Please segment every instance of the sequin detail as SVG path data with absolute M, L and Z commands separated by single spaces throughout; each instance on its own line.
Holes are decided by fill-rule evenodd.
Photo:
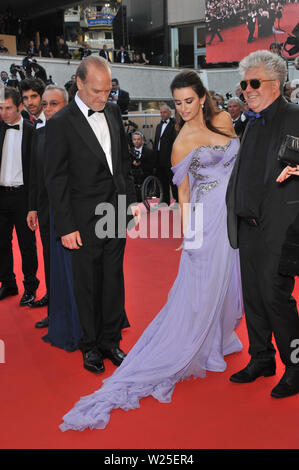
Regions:
M 219 183 L 220 182 L 216 180 L 208 183 L 201 183 L 196 185 L 197 188 L 196 193 L 196 202 L 200 202 L 201 201 L 203 196 L 212 189 L 214 189 Z

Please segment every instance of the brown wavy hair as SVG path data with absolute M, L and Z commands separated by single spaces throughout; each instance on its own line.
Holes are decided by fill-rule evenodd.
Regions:
M 170 86 L 173 95 L 174 90 L 187 87 L 191 87 L 197 94 L 200 99 L 205 95 L 206 97 L 203 108 L 203 113 L 206 125 L 208 129 L 216 133 L 230 137 L 232 136 L 224 132 L 213 126 L 212 121 L 214 117 L 222 111 L 217 108 L 208 90 L 204 87 L 202 82 L 199 76 L 195 71 L 191 70 L 184 70 L 175 76 Z M 176 110 L 176 129 L 178 133 L 185 123 L 185 122 Z

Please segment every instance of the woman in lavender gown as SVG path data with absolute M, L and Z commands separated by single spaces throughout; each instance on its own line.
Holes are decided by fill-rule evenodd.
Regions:
M 177 277 L 170 291 L 166 304 L 146 329 L 138 341 L 112 376 L 103 381 L 102 388 L 90 395 L 82 398 L 64 417 L 60 427 L 61 431 L 105 428 L 109 420 L 111 410 L 118 407 L 127 410 L 137 408 L 141 398 L 151 395 L 161 402 L 170 402 L 175 385 L 178 381 L 191 377 L 204 377 L 207 370 L 221 372 L 226 369 L 225 355 L 241 351 L 242 345 L 235 332 L 243 312 L 238 252 L 230 247 L 227 234 L 225 196 L 227 186 L 239 145 L 239 140 L 235 136 L 230 116 L 224 111 L 216 110 L 208 92 L 203 86 L 197 73 L 193 71 L 183 71 L 174 78 L 171 87 L 178 115 L 178 125 L 181 129 L 174 144 L 172 156 L 174 183 L 178 186 L 181 214 L 188 213 L 183 218 L 184 238 L 180 263 Z

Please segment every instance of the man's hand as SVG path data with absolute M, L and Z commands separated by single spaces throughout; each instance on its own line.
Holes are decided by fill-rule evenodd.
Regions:
M 83 246 L 81 239 L 81 237 L 79 231 L 76 231 L 61 237 L 61 242 L 64 247 L 72 250 L 73 249 L 78 249 L 82 246 Z
M 136 226 L 140 221 L 141 219 L 141 213 L 140 208 L 137 204 L 137 206 L 131 206 L 132 213 L 135 221 Z
M 29 211 L 27 217 L 27 224 L 30 230 L 35 231 L 37 228 L 37 211 Z
M 278 182 L 280 183 L 284 181 L 293 175 L 299 176 L 299 165 L 295 166 L 297 167 L 292 167 L 288 166 L 284 168 L 284 169 L 280 174 L 276 180 L 276 182 Z

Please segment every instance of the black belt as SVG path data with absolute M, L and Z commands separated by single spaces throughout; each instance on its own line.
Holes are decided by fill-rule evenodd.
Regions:
M 24 185 L 19 185 L 21 186 L 0 186 L 0 191 L 5 191 L 7 192 L 12 191 L 16 191 L 20 190 L 24 188 Z
M 255 226 L 255 227 L 259 225 L 258 220 L 255 218 L 245 217 L 241 217 L 241 220 L 245 222 L 247 224 L 251 226 Z

